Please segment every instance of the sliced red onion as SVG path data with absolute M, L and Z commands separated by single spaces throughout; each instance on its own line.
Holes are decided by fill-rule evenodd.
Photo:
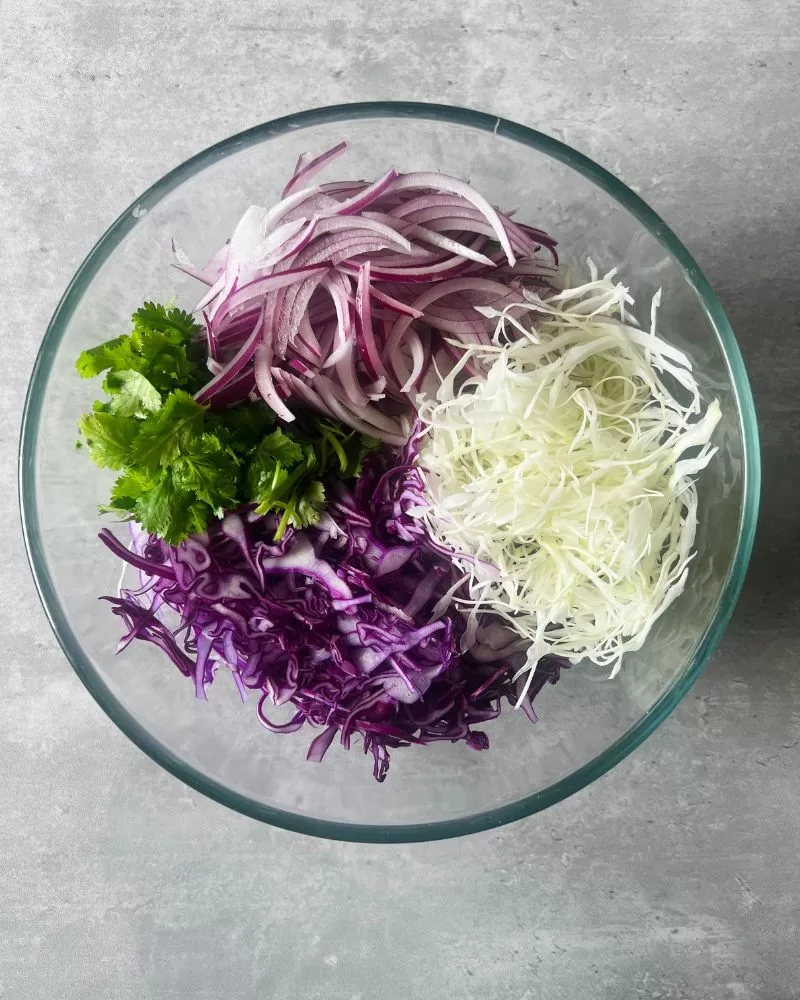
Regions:
M 388 191 L 396 182 L 399 178 L 397 172 L 391 168 L 385 175 L 349 199 L 338 204 L 335 214 L 340 215 L 353 215 L 362 211 Z
M 223 409 L 227 407 L 247 400 L 255 390 L 255 382 L 252 368 L 249 368 L 222 388 L 216 391 L 213 398 L 213 404 L 215 408 Z
M 396 248 L 387 239 L 354 228 L 349 235 L 332 233 L 314 240 L 300 253 L 296 255 L 294 265 L 310 265 L 324 262 L 335 266 L 353 257 L 370 253 L 378 253 L 384 250 Z
M 393 181 L 389 190 L 400 190 L 414 188 L 426 188 L 453 193 L 460 196 L 473 204 L 492 226 L 497 238 L 507 257 L 509 264 L 513 266 L 516 260 L 504 224 L 497 212 L 488 201 L 468 184 L 461 180 L 432 172 L 418 172 L 399 176 Z
M 420 246 L 413 255 L 393 253 L 388 249 L 384 252 L 374 256 L 371 260 L 375 266 L 386 272 L 398 269 L 402 272 L 413 268 L 412 273 L 421 273 L 421 269 L 427 269 L 434 265 L 454 266 L 464 262 L 453 255 L 440 249 L 431 247 L 426 250 Z
M 466 207 L 461 211 L 454 209 L 450 209 L 448 214 L 442 214 L 441 210 L 436 208 L 413 213 L 407 219 L 408 223 L 423 224 L 431 230 L 441 232 L 471 231 L 494 239 L 494 231 L 491 226 L 476 210 Z
M 406 348 L 410 355 L 412 364 L 411 370 L 406 380 L 400 387 L 400 391 L 404 393 L 410 393 L 415 390 L 419 381 L 423 377 L 429 355 L 426 351 L 417 332 L 412 327 L 407 329 L 402 347 Z M 390 356 L 390 361 L 395 372 L 399 375 L 399 354 L 401 345 L 396 346 Z
M 290 286 L 284 292 L 280 307 L 273 310 L 273 324 L 272 334 L 276 355 L 280 358 L 284 358 L 288 347 L 293 341 L 296 334 L 299 329 L 302 316 L 305 312 L 311 297 L 327 271 L 321 270 L 310 275 L 298 284 Z
M 491 268 L 496 266 L 492 260 L 471 247 L 459 242 L 429 228 L 414 223 L 407 234 L 416 237 L 424 242 L 449 251 L 457 256 L 479 263 Z
M 207 313 L 203 311 L 202 315 L 203 323 L 206 335 L 207 347 L 210 361 L 218 362 L 220 357 L 220 347 L 217 338 L 212 329 L 209 318 Z
M 251 334 L 231 361 L 209 382 L 195 395 L 196 402 L 203 404 L 210 402 L 223 389 L 236 379 L 253 360 L 258 346 L 262 338 L 263 314 L 257 322 Z
M 357 222 L 347 216 L 332 216 L 316 220 L 316 230 L 317 234 L 332 232 L 347 232 L 351 237 L 362 232 L 373 234 L 384 239 L 389 247 L 393 245 L 400 248 L 404 253 L 412 255 L 419 252 L 409 241 L 394 228 L 370 216 L 361 215 Z
M 336 182 L 327 182 L 319 186 L 323 192 L 330 195 L 345 194 L 352 195 L 368 187 L 368 182 L 364 181 L 340 181 Z
M 318 363 L 322 361 L 322 355 L 319 343 L 309 320 L 307 312 L 302 315 L 299 327 L 298 332 L 293 342 L 294 348 L 297 353 L 312 363 Z
M 433 193 L 427 191 L 420 194 L 408 192 L 409 197 L 391 210 L 391 214 L 399 218 L 403 218 L 419 212 L 431 209 L 442 210 L 441 214 L 445 214 L 444 209 L 473 212 L 481 216 L 477 208 L 470 203 L 465 203 L 464 199 L 458 195 L 443 193 Z
M 317 218 L 313 218 L 309 220 L 303 217 L 281 225 L 281 229 L 284 225 L 293 229 L 297 226 L 294 235 L 288 237 L 283 243 L 268 254 L 258 263 L 263 272 L 268 272 L 285 262 L 283 270 L 289 268 L 296 255 L 306 247 L 316 235 Z
M 320 285 L 330 293 L 336 312 L 337 324 L 333 350 L 328 355 L 323 367 L 329 367 L 335 364 L 346 355 L 351 354 L 355 338 L 350 312 L 345 280 L 340 274 L 336 273 L 332 276 L 326 277 Z
M 386 396 L 387 380 L 385 377 L 381 376 L 371 383 L 364 386 L 364 393 L 370 401 L 377 401 L 382 399 Z
M 355 363 L 355 329 L 347 291 L 346 280 L 338 273 L 323 279 L 322 285 L 331 295 L 334 301 L 337 315 L 337 327 L 336 344 L 322 367 L 327 368 L 335 364 L 337 375 L 350 405 L 359 409 L 368 405 L 368 399 L 359 384 Z
M 198 268 L 190 265 L 185 265 L 175 261 L 172 266 L 176 269 L 192 277 L 209 286 L 213 285 L 216 279 L 203 269 Z
M 451 280 L 434 285 L 411 302 L 415 308 L 424 311 L 426 307 L 438 299 L 455 292 L 472 291 L 494 292 L 500 297 L 508 294 L 509 289 L 499 282 L 475 277 Z M 391 330 L 384 349 L 383 357 L 392 367 L 401 385 L 407 384 L 409 376 L 401 371 L 399 365 L 399 349 L 403 337 L 413 321 L 409 317 L 403 316 L 398 318 Z
M 310 227 L 307 219 L 301 218 L 283 223 L 270 233 L 265 236 L 258 246 L 250 266 L 255 273 L 271 266 L 276 262 L 281 260 L 295 249 L 298 242 L 308 238 L 305 231 Z
M 267 293 L 283 288 L 297 285 L 314 276 L 322 277 L 330 269 L 324 264 L 307 264 L 272 274 L 265 275 L 231 291 L 224 305 L 220 306 L 215 315 L 210 313 L 210 319 L 216 321 L 216 325 L 222 325 L 228 317 L 234 318 L 238 311 L 243 311 L 247 308 L 260 305 Z
M 382 303 L 395 312 L 411 316 L 415 318 L 422 318 L 423 313 L 372 285 L 369 290 L 371 297 L 377 301 Z M 369 266 L 368 260 L 363 266 Z M 369 287 L 369 282 L 367 279 L 367 284 Z
M 462 355 L 448 339 L 487 341 L 491 324 L 473 306 L 507 304 L 529 287 L 537 290 L 553 280 L 551 268 L 534 256 L 541 246 L 554 253 L 551 239 L 501 213 L 465 182 L 432 172 L 398 175 L 392 169 L 374 182 L 348 181 L 309 186 L 309 181 L 346 148 L 341 144 L 315 158 L 301 157 L 279 203 L 269 210 L 254 206 L 246 212 L 229 240 L 204 268 L 196 268 L 184 252 L 173 246 L 177 266 L 208 285 L 201 304 L 214 376 L 196 398 L 222 406 L 259 392 L 282 419 L 293 420 L 289 398 L 342 420 L 364 432 L 400 446 L 408 432 L 412 401 L 404 397 L 419 390 L 434 391 L 438 377 L 446 377 Z M 464 365 L 464 378 L 474 371 L 474 364 Z
M 314 385 L 327 409 L 330 414 L 356 430 L 401 448 L 408 436 L 408 429 L 402 426 L 397 420 L 386 416 L 375 406 L 364 407 L 357 411 L 348 406 L 342 390 L 327 376 L 319 374 L 314 378 Z
M 315 158 L 310 160 L 306 158 L 308 154 L 303 154 L 298 160 L 293 174 L 282 193 L 282 198 L 286 197 L 298 188 L 299 184 L 306 183 L 322 169 L 346 150 L 348 144 L 343 141 Z
M 373 280 L 401 283 L 429 283 L 464 276 L 475 272 L 476 265 L 471 261 L 465 261 L 458 258 L 449 257 L 439 263 L 418 267 L 384 267 L 381 259 L 376 259 L 373 263 Z M 342 270 L 355 275 L 357 271 L 358 263 L 347 261 L 342 264 Z
M 193 263 L 183 249 L 177 245 L 173 238 L 171 241 L 171 250 L 176 259 L 177 263 L 188 268 L 194 269 Z
M 456 197 L 444 195 L 433 195 L 415 199 L 393 210 L 392 214 L 399 218 L 425 224 L 438 231 L 447 231 L 461 229 L 469 231 L 482 232 L 495 238 L 495 230 L 486 220 L 484 214 Z M 522 256 L 533 256 L 540 241 L 535 238 L 541 236 L 543 245 L 554 246 L 553 241 L 545 234 L 537 230 L 532 230 L 512 220 L 507 213 L 496 212 L 507 232 L 512 246 Z M 469 220 L 469 224 L 459 224 L 449 220 Z M 446 227 L 438 223 L 440 219 L 449 222 Z
M 363 364 L 365 368 L 373 378 L 381 377 L 386 378 L 386 372 L 375 340 L 372 321 L 370 298 L 370 264 L 368 260 L 359 270 L 358 282 L 356 292 L 356 310 L 355 323 L 356 343 Z
M 278 417 L 287 422 L 291 422 L 295 419 L 294 415 L 285 405 L 276 390 L 271 371 L 272 351 L 271 345 L 263 341 L 257 347 L 254 357 L 254 372 L 256 385 L 261 395 Z
M 194 312 L 203 312 L 210 304 L 216 298 L 222 294 L 225 288 L 226 280 L 225 274 L 223 272 L 211 286 L 206 293 L 198 302 L 194 308 Z
M 348 349 L 336 362 L 335 371 L 350 404 L 360 410 L 368 406 L 370 401 L 364 391 L 359 384 L 355 361 L 356 354 L 352 340 L 348 344 Z
M 433 208 L 416 212 L 406 217 L 417 224 L 425 224 L 429 229 L 439 232 L 474 232 L 495 239 L 494 229 L 477 210 L 465 207 L 444 210 Z M 506 228 L 513 248 L 523 258 L 533 256 L 537 246 L 505 215 L 498 213 Z
M 302 401 L 310 408 L 329 416 L 333 416 L 333 414 L 323 398 L 306 382 L 293 373 L 284 371 L 282 376 L 286 382 L 291 388 L 293 394 Z
M 395 418 L 389 417 L 374 406 L 353 407 L 342 387 L 325 374 L 319 373 L 314 377 L 314 387 L 330 408 L 335 410 L 334 402 L 353 410 L 363 423 L 370 424 L 374 428 L 382 431 L 387 434 L 396 435 L 400 434 L 400 426 Z
M 293 193 L 285 197 L 272 208 L 267 214 L 264 220 L 264 233 L 270 232 L 276 227 L 278 222 L 286 216 L 293 209 L 309 198 L 322 192 L 319 186 L 313 186 Z
M 492 268 L 496 266 L 494 261 L 474 249 L 446 236 L 439 232 L 416 223 L 401 221 L 388 214 L 378 213 L 364 213 L 371 219 L 389 225 L 393 225 L 405 238 L 414 237 L 422 242 L 448 251 L 452 254 L 468 259 Z M 486 222 L 486 229 L 492 234 L 491 227 Z
M 211 271 L 208 267 L 204 268 L 200 268 L 194 265 L 191 260 L 182 248 L 177 245 L 173 238 L 171 241 L 171 247 L 175 260 L 172 266 L 179 270 L 209 286 L 214 284 L 216 273 Z

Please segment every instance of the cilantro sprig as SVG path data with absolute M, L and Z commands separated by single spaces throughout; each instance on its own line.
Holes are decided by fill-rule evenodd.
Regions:
M 274 513 L 279 517 L 276 538 L 280 538 L 288 525 L 304 528 L 318 520 L 325 502 L 325 483 L 358 475 L 362 458 L 378 443 L 326 417 L 302 412 L 293 424 L 281 425 L 267 405 L 257 401 L 215 412 L 192 397 L 208 378 L 203 359 L 202 329 L 183 310 L 147 303 L 133 315 L 131 332 L 83 352 L 75 362 L 79 374 L 86 379 L 104 374 L 103 388 L 107 396 L 79 419 L 79 430 L 96 465 L 120 472 L 103 511 L 135 519 L 148 531 L 175 545 L 233 508 L 253 503 L 260 514 Z

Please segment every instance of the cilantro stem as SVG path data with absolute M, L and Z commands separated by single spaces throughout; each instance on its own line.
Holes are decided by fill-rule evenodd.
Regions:
M 321 431 L 324 441 L 330 444 L 336 455 L 339 461 L 340 468 L 343 474 L 347 467 L 348 461 L 344 450 L 339 442 L 336 438 L 326 427 L 322 427 Z
M 292 505 L 287 504 L 284 510 L 275 532 L 274 539 L 276 541 L 280 541 L 283 536 L 288 525 L 293 512 Z

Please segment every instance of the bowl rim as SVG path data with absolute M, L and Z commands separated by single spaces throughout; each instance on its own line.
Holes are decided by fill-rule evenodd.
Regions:
M 497 116 L 457 106 L 416 102 L 377 101 L 340 104 L 292 113 L 241 131 L 195 154 L 155 182 L 115 220 L 93 247 L 72 278 L 51 319 L 35 361 L 24 404 L 19 447 L 18 482 L 23 538 L 39 598 L 60 646 L 83 684 L 112 721 L 150 758 L 186 784 L 214 800 L 249 817 L 277 827 L 314 836 L 351 842 L 398 843 L 437 840 L 487 830 L 534 814 L 582 789 L 624 759 L 668 716 L 701 673 L 725 630 L 740 592 L 752 550 L 757 520 L 760 486 L 760 461 L 756 413 L 744 364 L 736 339 L 718 298 L 692 256 L 662 219 L 622 181 L 586 156 L 549 135 Z M 744 490 L 735 550 L 715 612 L 684 671 L 643 717 L 607 748 L 574 772 L 544 789 L 503 806 L 456 819 L 397 825 L 341 822 L 306 816 L 260 803 L 205 775 L 158 742 L 117 699 L 87 659 L 66 618 L 47 567 L 39 529 L 36 501 L 35 453 L 41 414 L 40 406 L 56 352 L 74 310 L 100 268 L 145 213 L 182 182 L 212 164 L 263 141 L 312 126 L 375 118 L 411 119 L 444 122 L 490 132 L 532 148 L 563 163 L 582 174 L 626 208 L 678 262 L 719 338 L 730 370 L 744 448 Z

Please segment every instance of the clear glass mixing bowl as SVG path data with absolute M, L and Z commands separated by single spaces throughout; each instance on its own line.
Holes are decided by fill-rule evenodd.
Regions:
M 723 310 L 700 270 L 677 238 L 646 204 L 612 175 L 576 151 L 539 132 L 473 111 L 425 104 L 370 103 L 339 106 L 291 115 L 235 135 L 188 160 L 153 186 L 111 226 L 80 267 L 53 316 L 33 371 L 24 417 L 20 461 L 21 507 L 29 558 L 46 613 L 73 668 L 102 708 L 139 747 L 178 778 L 220 802 L 259 820 L 306 833 L 350 840 L 385 842 L 441 838 L 486 829 L 536 812 L 587 785 L 627 755 L 668 715 L 703 669 L 729 619 L 745 573 L 756 524 L 759 472 L 756 420 L 743 362 Z M 387 782 L 376 784 L 367 758 L 334 745 L 322 764 L 306 763 L 307 732 L 284 737 L 267 733 L 257 722 L 254 701 L 243 707 L 233 685 L 220 676 L 207 703 L 194 700 L 192 687 L 153 647 L 142 643 L 115 657 L 120 623 L 97 598 L 115 589 L 120 564 L 97 539 L 97 504 L 107 492 L 110 478 L 75 451 L 76 421 L 97 390 L 75 375 L 74 360 L 82 349 L 126 329 L 130 313 L 145 299 L 191 305 L 198 295 L 197 284 L 170 267 L 173 236 L 193 259 L 203 260 L 223 242 L 248 204 L 275 201 L 300 152 L 320 152 L 346 137 L 351 148 L 335 165 L 334 177 L 374 177 L 391 165 L 402 171 L 439 170 L 468 179 L 493 202 L 518 211 L 518 217 L 552 233 L 568 256 L 619 267 L 644 315 L 655 289 L 663 288 L 660 332 L 691 356 L 705 399 L 719 398 L 724 416 L 716 436 L 720 451 L 700 480 L 700 517 L 696 557 L 686 591 L 658 623 L 641 653 L 630 655 L 614 682 L 593 666 L 574 668 L 537 700 L 538 726 L 510 708 L 487 727 L 493 747 L 479 754 L 458 743 L 395 751 Z

